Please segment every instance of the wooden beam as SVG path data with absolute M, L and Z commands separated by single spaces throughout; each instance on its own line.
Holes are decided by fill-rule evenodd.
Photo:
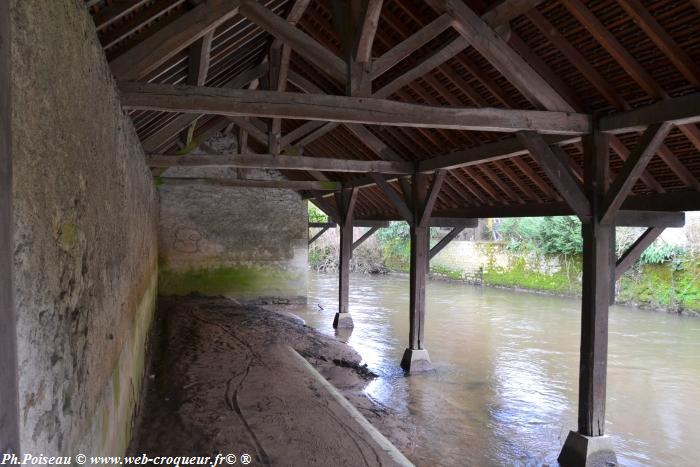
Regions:
M 205 84 L 209 70 L 211 46 L 214 32 L 212 30 L 190 46 L 187 84 L 193 86 L 202 86 Z M 193 136 L 197 123 L 197 118 L 190 125 L 186 135 L 185 144 L 187 147 L 191 144 Z
M 375 233 L 379 228 L 380 227 L 371 227 L 368 231 L 363 234 L 360 238 L 353 243 L 352 248 L 354 250 L 357 248 Z
M 196 114 L 184 114 L 178 116 L 170 122 L 144 140 L 143 139 L 142 145 L 145 151 L 155 151 L 161 148 L 168 140 L 181 131 L 200 116 Z M 241 88 L 256 80 L 266 73 L 269 65 L 265 62 L 249 70 L 244 71 L 236 77 L 226 83 L 223 87 Z
M 389 82 L 383 87 L 374 93 L 371 97 L 380 98 L 386 98 L 423 75 L 436 68 L 452 58 L 468 47 L 469 43 L 463 37 L 458 37 L 449 43 L 433 53 L 420 63 L 408 69 L 405 73 Z
M 662 101 L 624 113 L 618 113 L 602 117 L 599 124 L 601 131 L 613 133 L 622 133 L 640 131 L 644 131 L 647 126 L 667 122 L 677 125 L 700 122 L 700 92 Z
M 110 62 L 110 67 L 115 77 L 119 80 L 139 80 L 162 65 L 179 52 L 207 34 L 237 14 L 240 6 L 240 0 L 210 0 L 202 3 L 156 32 L 120 56 Z
M 674 228 L 679 228 L 685 226 L 685 212 L 653 211 L 619 211 L 615 218 L 615 225 L 619 227 L 651 227 Z
M 499 160 L 511 158 L 528 154 L 528 150 L 523 145 L 518 138 L 509 138 L 490 143 L 484 144 L 478 147 L 454 152 L 422 161 L 418 163 L 418 171 L 423 172 L 428 172 L 440 169 L 453 169 L 461 167 L 466 167 Z M 546 138 L 547 144 L 553 144 L 562 145 L 574 143 L 580 141 L 580 137 L 570 137 L 554 136 L 556 137 Z
M 12 126 L 12 106 L 11 97 L 12 87 L 11 28 L 10 2 L 0 2 L 0 324 L 0 409 L 0 453 L 21 455 L 20 444 L 20 418 L 18 388 L 18 364 L 16 314 L 14 295 L 15 286 L 13 277 L 14 250 L 13 183 Z
M 389 184 L 382 175 L 375 173 L 370 174 L 370 175 L 380 189 L 391 203 L 397 210 L 402 217 L 409 223 L 413 223 L 414 218 L 412 213 L 407 204 Z
M 610 299 L 611 272 L 610 267 L 611 243 L 610 239 L 614 225 L 599 223 L 600 215 L 598 211 L 609 177 L 609 156 L 607 139 L 597 132 L 583 140 L 586 152 L 584 172 L 585 173 L 584 186 L 590 200 L 591 217 L 582 225 L 583 247 L 582 270 L 582 307 L 578 414 L 578 433 L 587 436 L 600 436 L 604 435 L 606 394 L 608 336 L 608 314 Z
M 444 181 L 447 174 L 447 170 L 438 170 L 435 174 L 427 195 L 424 205 L 420 211 L 420 216 L 418 220 L 419 226 L 426 227 L 430 225 L 431 215 Z
M 611 223 L 615 214 L 629 194 L 650 161 L 667 135 L 671 128 L 669 123 L 653 124 L 645 131 L 640 140 L 621 170 L 617 175 L 606 195 L 600 210 L 602 223 Z
M 453 17 L 455 29 L 486 59 L 504 76 L 532 103 L 547 109 L 559 111 L 573 111 L 571 105 L 564 99 L 518 54 L 485 22 L 460 0 L 427 0 L 439 13 L 446 12 Z
M 315 234 L 308 242 L 308 245 L 310 245 L 324 234 L 329 228 L 330 227 L 322 227 L 320 231 Z
M 474 218 L 457 218 L 439 217 L 431 216 L 430 223 L 430 227 L 451 227 L 472 228 L 476 228 L 478 225 L 478 219 Z
M 167 155 L 147 155 L 146 162 L 149 167 L 217 167 L 256 168 L 286 170 L 320 171 L 358 173 L 367 173 L 371 172 L 393 174 L 408 174 L 413 173 L 413 164 L 406 162 L 376 161 L 364 161 L 345 159 L 318 157 L 296 156 L 286 155 L 282 157 L 268 154 L 251 154 L 249 155 L 227 155 L 217 156 L 201 155 L 189 156 Z
M 540 135 L 533 133 L 520 132 L 516 134 L 520 141 L 528 150 L 533 158 L 537 160 L 551 182 L 576 214 L 583 220 L 589 218 L 591 214 L 589 201 L 575 178 L 567 161 L 563 160 L 556 156 L 544 139 Z
M 450 27 L 454 21 L 449 15 L 443 14 L 378 58 L 373 61 L 371 78 L 375 79 L 383 74 L 417 50 L 422 47 Z
M 665 229 L 662 227 L 650 227 L 629 247 L 617 261 L 615 265 L 615 280 L 619 280 L 622 275 L 640 258 L 643 253 L 661 234 Z
M 429 260 L 433 259 L 437 254 L 441 251 L 464 230 L 465 227 L 459 226 L 455 227 L 446 235 L 435 245 L 429 250 Z
M 439 128 L 459 130 L 512 132 L 524 130 L 555 134 L 586 134 L 592 129 L 589 115 L 563 112 L 512 110 L 489 108 L 463 108 L 427 106 L 379 99 L 339 96 L 255 91 L 129 82 L 121 82 L 120 87 L 123 107 L 129 109 L 242 116 L 275 117 L 297 119 L 425 128 Z
M 356 227 L 370 227 L 385 228 L 390 226 L 390 221 L 383 221 L 363 219 L 359 219 L 354 219 L 353 225 Z
M 308 225 L 309 228 L 335 228 L 338 224 L 334 222 L 309 222 Z
M 378 25 L 382 7 L 383 0 L 368 0 L 366 5 L 364 18 L 361 29 L 356 48 L 355 61 L 359 63 L 368 63 L 371 58 L 372 46 Z
M 268 32 L 276 37 L 328 75 L 343 83 L 346 81 L 346 67 L 344 61 L 338 57 L 305 33 L 291 25 L 284 19 L 280 17 L 256 1 L 242 0 L 239 12 Z
M 167 185 L 206 185 L 226 187 L 259 188 L 302 190 L 333 191 L 338 191 L 342 185 L 337 182 L 307 181 L 275 180 L 261 180 L 214 178 L 180 177 L 160 177 L 160 183 Z

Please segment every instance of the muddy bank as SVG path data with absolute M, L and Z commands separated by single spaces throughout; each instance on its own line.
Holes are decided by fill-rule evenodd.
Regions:
M 322 335 L 293 316 L 271 310 L 242 305 L 220 298 L 181 297 L 159 299 L 144 398 L 128 453 L 132 455 L 167 456 L 185 455 L 250 454 L 254 460 L 251 465 L 399 465 L 400 460 L 368 433 L 311 374 L 290 347 L 304 357 L 370 420 L 387 419 L 381 429 L 392 440 L 409 440 L 410 421 L 375 403 L 363 395 L 363 389 L 375 376 L 360 363 L 361 357 L 347 345 Z M 394 426 L 389 434 L 385 427 Z

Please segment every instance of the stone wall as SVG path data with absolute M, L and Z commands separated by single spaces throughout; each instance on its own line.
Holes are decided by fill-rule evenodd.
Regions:
M 13 163 L 15 300 L 17 313 L 21 451 L 45 455 L 121 454 L 130 439 L 131 422 L 143 374 L 145 345 L 155 304 L 157 277 L 157 194 L 134 129 L 120 107 L 116 87 L 83 0 L 10 0 L 12 68 L 12 147 Z
M 161 203 L 159 238 L 159 253 L 160 271 L 159 292 L 163 295 L 183 295 L 195 292 L 206 295 L 222 295 L 246 302 L 305 302 L 307 286 L 308 233 L 306 204 L 296 192 L 278 189 L 207 186 L 174 186 L 163 184 L 158 187 Z M 199 168 L 170 168 L 162 177 L 214 177 L 228 179 L 281 179 L 281 175 L 275 171 Z M 210 152 L 219 153 L 235 150 L 235 143 L 227 137 L 217 136 L 202 147 Z

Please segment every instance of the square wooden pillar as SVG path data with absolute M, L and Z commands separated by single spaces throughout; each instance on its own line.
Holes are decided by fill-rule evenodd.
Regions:
M 561 466 L 581 466 L 604 465 L 608 462 L 617 462 L 610 439 L 604 435 L 606 394 L 608 338 L 608 313 L 611 300 L 611 285 L 613 276 L 614 238 L 615 226 L 611 223 L 601 223 L 601 205 L 609 180 L 609 157 L 607 139 L 603 134 L 596 132 L 584 138 L 585 165 L 584 182 L 586 194 L 590 202 L 591 218 L 583 223 L 582 305 L 578 413 L 578 430 L 569 434 L 559 457 Z
M 422 222 L 425 211 L 425 207 L 427 195 L 427 178 L 425 174 L 414 174 L 412 188 L 412 220 L 410 224 L 411 249 L 410 258 L 409 347 L 405 350 L 400 366 L 407 372 L 429 371 L 432 367 L 428 353 L 424 346 L 425 338 L 426 290 L 429 246 L 428 245 L 430 228 L 428 222 Z
M 353 214 L 355 202 L 357 194 L 357 188 L 348 188 L 336 193 L 336 201 L 339 218 L 340 238 L 339 279 L 339 306 L 333 322 L 333 328 L 352 328 L 354 324 L 349 311 L 349 295 L 350 263 L 353 247 Z

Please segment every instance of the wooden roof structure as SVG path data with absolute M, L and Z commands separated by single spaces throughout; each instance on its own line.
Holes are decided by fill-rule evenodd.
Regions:
M 152 166 L 207 164 L 280 168 L 294 181 L 314 181 L 304 193 L 330 214 L 339 210 L 319 182 L 339 182 L 344 188 L 357 188 L 355 218 L 380 220 L 405 219 L 411 171 L 427 174 L 435 190 L 433 216 L 462 218 L 576 214 L 585 219 L 587 206 L 580 186 L 584 169 L 583 135 L 603 130 L 609 137 L 610 205 L 616 209 L 678 211 L 700 209 L 700 13 L 699 0 L 350 0 L 86 0 L 127 108 Z M 225 162 L 194 160 L 195 156 L 168 163 L 165 157 L 221 131 L 235 133 L 245 154 Z

